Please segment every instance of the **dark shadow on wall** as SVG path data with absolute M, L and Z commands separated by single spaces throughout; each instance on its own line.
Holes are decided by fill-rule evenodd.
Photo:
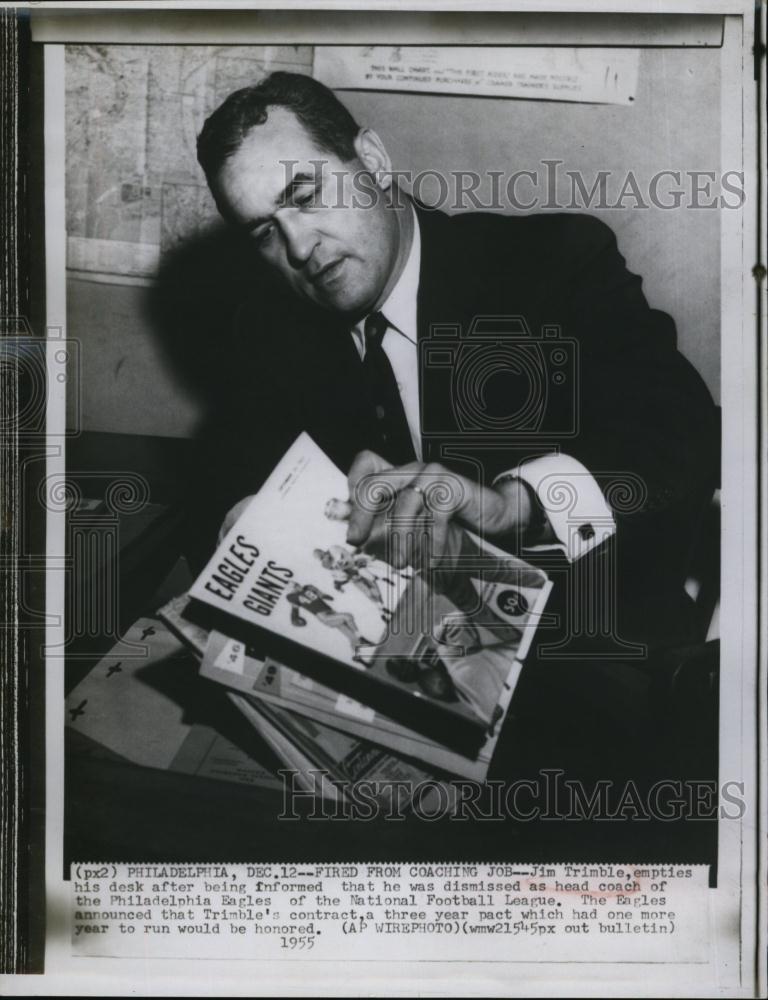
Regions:
M 149 290 L 146 303 L 149 325 L 163 355 L 180 383 L 195 397 L 202 415 L 193 440 L 193 460 L 184 493 L 190 526 L 184 551 L 194 569 L 201 568 L 211 553 L 222 514 L 222 504 L 212 500 L 216 484 L 211 482 L 210 471 L 217 446 L 223 441 L 233 441 L 241 429 L 221 425 L 233 411 L 232 402 L 242 398 L 252 380 L 241 362 L 234 322 L 242 301 L 259 295 L 260 289 L 275 285 L 246 237 L 221 223 L 213 225 L 164 255 L 155 285 Z M 201 519 L 201 507 L 211 508 L 211 516 Z
M 238 306 L 247 295 L 253 295 L 267 280 L 263 266 L 246 238 L 223 224 L 214 225 L 164 255 L 156 283 L 149 291 L 147 302 L 149 319 L 159 344 L 174 372 L 203 407 L 204 413 L 208 414 L 232 394 L 234 377 L 231 360 L 234 341 L 233 322 Z

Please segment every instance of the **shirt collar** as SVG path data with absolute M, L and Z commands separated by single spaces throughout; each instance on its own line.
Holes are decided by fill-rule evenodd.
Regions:
M 389 324 L 415 344 L 417 339 L 417 300 L 419 283 L 421 244 L 419 221 L 411 204 L 413 223 L 413 235 L 408 257 L 400 277 L 385 302 L 381 306 L 380 311 L 386 318 Z
M 419 282 L 421 250 L 421 240 L 418 216 L 411 204 L 410 209 L 413 215 L 413 227 L 411 244 L 405 265 L 396 284 L 379 310 L 385 317 L 389 325 L 415 346 L 417 342 L 417 302 Z M 362 320 L 351 329 L 352 336 L 361 359 L 365 356 L 364 319 Z

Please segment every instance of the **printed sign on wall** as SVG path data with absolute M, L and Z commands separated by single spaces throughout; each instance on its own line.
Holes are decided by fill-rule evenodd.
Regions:
M 536 99 L 629 105 L 635 98 L 640 49 L 613 48 L 436 47 L 416 46 L 316 46 L 313 75 L 325 84 L 335 89 L 366 89 Z

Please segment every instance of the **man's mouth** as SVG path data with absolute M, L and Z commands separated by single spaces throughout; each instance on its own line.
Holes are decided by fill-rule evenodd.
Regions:
M 322 267 L 310 277 L 310 281 L 314 284 L 324 285 L 330 283 L 340 274 L 346 259 L 344 256 L 338 259 L 330 262 Z

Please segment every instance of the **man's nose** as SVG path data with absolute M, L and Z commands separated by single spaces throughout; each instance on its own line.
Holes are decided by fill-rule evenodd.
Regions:
M 293 267 L 300 267 L 307 262 L 319 241 L 319 237 L 313 227 L 306 218 L 302 219 L 298 213 L 293 215 L 287 213 L 279 220 L 282 230 L 288 259 Z

